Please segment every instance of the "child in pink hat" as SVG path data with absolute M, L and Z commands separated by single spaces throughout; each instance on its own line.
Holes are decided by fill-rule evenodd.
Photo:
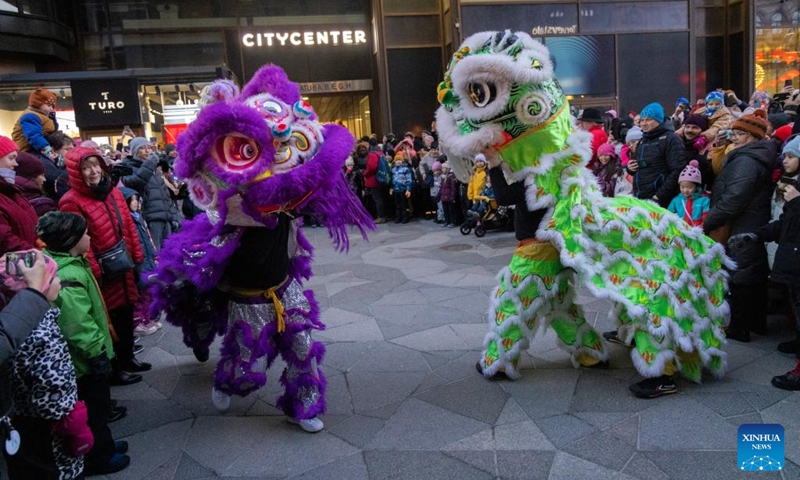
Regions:
M 704 220 L 710 208 L 710 199 L 701 191 L 702 177 L 699 168 L 699 164 L 696 160 L 692 160 L 682 171 L 679 177 L 679 181 L 680 193 L 673 199 L 668 208 L 668 210 L 680 216 L 691 226 L 698 226 L 702 227 Z
M 620 157 L 616 153 L 614 145 L 608 143 L 604 143 L 598 147 L 597 152 L 598 161 L 592 166 L 592 170 L 597 178 L 600 189 L 603 195 L 607 197 L 613 197 L 631 193 L 632 187 L 625 176 Z

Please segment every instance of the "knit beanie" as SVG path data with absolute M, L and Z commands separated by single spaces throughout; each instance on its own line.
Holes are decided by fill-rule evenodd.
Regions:
M 46 245 L 48 250 L 59 252 L 67 252 L 76 245 L 81 239 L 86 231 L 87 227 L 86 221 L 82 216 L 72 213 L 57 211 L 47 213 L 40 218 L 37 223 L 36 232 L 39 237 Z
M 173 144 L 169 143 L 165 145 L 164 150 L 165 154 L 167 154 L 167 155 L 173 151 L 176 150 L 176 146 Z
M 688 107 L 690 103 L 688 99 L 684 97 L 679 97 L 676 102 L 675 106 L 677 107 L 681 105 L 687 106 Z
M 57 97 L 55 93 L 43 88 L 37 88 L 30 94 L 29 98 L 28 105 L 35 108 L 39 108 L 43 105 L 46 104 L 54 108 L 56 104 Z
M 474 159 L 476 163 L 480 161 L 481 162 L 486 163 L 486 158 L 484 154 L 480 153 L 476 155 Z
M 773 135 L 776 138 L 782 143 L 786 141 L 792 134 L 793 123 L 788 125 L 785 125 L 781 127 L 774 130 Z
M 662 106 L 658 103 L 651 103 L 644 107 L 640 113 L 640 118 L 650 118 L 657 121 L 659 123 L 664 123 L 664 111 Z
M 630 128 L 627 133 L 625 138 L 625 142 L 628 143 L 633 141 L 637 141 L 641 139 L 643 135 L 643 133 L 640 127 L 636 126 Z
M 752 114 L 745 115 L 736 120 L 732 125 L 732 129 L 744 131 L 751 134 L 758 139 L 762 139 L 766 137 L 768 128 L 767 115 L 764 110 L 759 109 Z
M 0 136 L 0 159 L 11 153 L 19 150 L 19 148 L 15 142 L 9 138 L 4 136 Z
M 347 167 L 353 167 L 354 165 L 354 161 L 352 157 L 348 157 L 345 161 L 344 165 Z
M 608 143 L 605 143 L 598 147 L 597 154 L 598 158 L 600 156 L 607 155 L 613 157 L 614 157 L 616 152 L 614 146 Z
M 6 289 L 12 292 L 17 292 L 25 288 L 30 287 L 21 276 L 17 275 L 16 270 L 6 271 L 7 261 L 7 255 L 13 253 L 22 256 L 29 252 L 34 252 L 34 250 L 25 250 L 27 251 L 10 252 L 0 258 L 0 283 Z M 46 275 L 42 287 L 46 285 L 48 289 L 43 289 L 46 293 L 49 288 L 49 286 L 57 276 L 57 265 L 53 259 L 46 255 L 42 254 L 44 258 L 46 270 Z M 31 288 L 38 288 L 38 285 Z
M 791 116 L 795 116 L 800 105 L 800 90 L 796 89 L 791 92 L 789 96 L 784 102 L 784 112 Z
M 402 152 L 397 152 L 399 153 L 396 153 L 393 160 L 396 161 L 405 161 L 405 158 Z
M 431 168 L 433 172 L 437 171 L 441 171 L 442 167 L 442 163 L 437 161 L 434 161 Z
M 45 167 L 41 160 L 36 156 L 30 153 L 20 151 L 16 159 L 18 164 L 15 170 L 17 176 L 26 178 L 31 180 L 41 175 L 45 174 Z
M 796 136 L 784 146 L 782 152 L 785 155 L 789 154 L 794 156 L 800 158 L 800 136 Z
M 698 184 L 702 184 L 702 178 L 701 173 L 699 169 L 699 164 L 697 160 L 691 160 L 687 166 L 680 173 L 678 181 L 681 182 L 687 181 L 688 182 L 692 182 Z
M 707 104 L 711 102 L 712 101 L 718 101 L 721 103 L 724 101 L 723 92 L 722 92 L 715 90 L 708 93 L 705 98 L 705 103 Z
M 708 122 L 707 118 L 700 115 L 694 114 L 689 114 L 685 119 L 683 125 L 693 125 L 699 127 L 703 131 L 707 130 L 708 126 Z
M 441 164 L 443 170 L 444 169 L 451 170 L 451 166 L 449 162 L 447 161 L 446 161 Z
M 146 138 L 142 137 L 136 137 L 130 141 L 129 145 L 130 149 L 130 153 L 132 157 L 136 158 L 138 150 L 143 147 L 149 145 L 150 143 Z

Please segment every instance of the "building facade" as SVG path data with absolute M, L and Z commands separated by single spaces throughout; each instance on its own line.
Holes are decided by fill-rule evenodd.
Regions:
M 543 41 L 552 53 L 560 81 L 575 105 L 614 108 L 620 111 L 636 110 L 653 100 L 670 108 L 678 97 L 697 98 L 717 87 L 729 88 L 747 97 L 755 87 L 773 92 L 798 79 L 799 0 L 299 0 L 292 2 L 249 0 L 0 0 L 0 130 L 6 133 L 26 103 L 29 92 L 40 85 L 59 93 L 58 109 L 62 128 L 85 138 L 107 138 L 111 143 L 124 125 L 130 125 L 139 133 L 168 143 L 193 116 L 200 89 L 216 78 L 227 77 L 244 84 L 265 62 L 282 65 L 325 121 L 341 121 L 357 136 L 375 133 L 416 131 L 429 126 L 436 108 L 435 90 L 454 49 L 470 34 L 485 30 L 509 29 L 524 31 Z

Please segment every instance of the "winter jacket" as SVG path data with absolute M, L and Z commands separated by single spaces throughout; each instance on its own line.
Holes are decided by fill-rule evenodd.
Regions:
M 76 478 L 83 472 L 83 458 L 73 455 L 70 449 L 70 440 L 55 435 L 52 430 L 63 425 L 72 417 L 78 400 L 76 376 L 69 350 L 57 322 L 59 314 L 58 309 L 49 309 L 40 323 L 20 346 L 15 354 L 11 363 L 11 382 L 13 387 L 15 412 L 12 422 L 21 422 L 28 426 L 31 421 L 42 422 L 44 426 L 50 426 L 51 432 L 47 435 L 22 437 L 24 442 L 39 443 L 43 449 L 52 451 L 52 459 L 58 472 L 58 478 Z M 89 431 L 84 418 L 83 427 L 84 431 Z
M 696 160 L 699 165 L 699 169 L 701 173 L 703 190 L 708 190 L 713 184 L 715 177 L 715 175 L 711 160 L 707 156 L 706 154 L 698 152 L 693 145 L 695 140 L 688 140 L 682 137 L 686 164 L 688 165 L 691 160 Z
M 68 174 L 65 168 L 60 167 L 50 159 L 40 154 L 37 154 L 40 160 L 45 167 L 45 182 L 43 188 L 46 195 L 57 202 L 71 187 Z
M 457 201 L 457 180 L 454 173 L 451 171 L 446 174 L 441 175 L 443 176 L 441 186 L 439 192 L 439 197 L 442 202 L 453 202 Z
M 777 242 L 778 246 L 775 256 L 771 276 L 772 280 L 795 287 L 800 286 L 800 198 L 796 198 L 784 204 L 783 213 L 778 220 L 770 223 L 755 231 L 760 242 Z
M 730 110 L 726 107 L 722 106 L 714 112 L 714 114 L 710 117 L 706 117 L 706 108 L 704 107 L 698 109 L 692 112 L 693 113 L 708 118 L 708 128 L 700 134 L 706 137 L 709 143 L 714 141 L 719 132 L 730 129 L 733 121 L 733 118 Z M 682 137 L 683 133 L 683 126 L 675 132 Z
M 367 162 L 364 172 L 364 182 L 366 188 L 379 188 L 380 184 L 378 181 L 377 176 L 381 154 L 380 150 L 369 152 Z
M 537 230 L 548 209 L 542 209 L 531 211 L 528 208 L 526 200 L 526 190 L 524 182 L 520 181 L 508 184 L 502 168 L 499 166 L 489 170 L 492 187 L 498 204 L 507 206 L 514 205 L 514 217 L 515 237 L 520 241 L 528 239 L 535 238 Z
M 363 197 L 364 186 L 364 182 L 363 171 L 357 168 L 353 167 L 345 172 L 345 178 L 348 186 L 351 191 L 359 198 Z
M 27 338 L 31 331 L 39 324 L 50 307 L 49 303 L 41 293 L 32 289 L 25 289 L 19 291 L 0 312 L 0 364 L 11 358 L 21 343 Z M 5 385 L 0 390 L 8 391 Z M 6 410 L 0 410 L 1 416 Z
M 39 110 L 29 106 L 19 118 L 15 124 L 12 131 L 12 138 L 20 150 L 28 152 L 39 152 L 50 145 L 44 137 L 58 130 L 57 126 L 53 119 Z
M 393 183 L 393 189 L 395 193 L 402 193 L 408 191 L 410 191 L 413 186 L 413 179 L 411 169 L 405 164 L 393 167 L 392 171 Z
M 620 159 L 616 158 L 612 160 L 616 165 L 616 172 L 608 179 L 605 171 L 607 166 L 598 161 L 591 170 L 597 179 L 601 193 L 606 197 L 614 197 L 620 195 L 629 195 L 631 192 L 631 186 L 622 172 Z
M 41 217 L 46 213 L 57 210 L 57 203 L 52 199 L 44 195 L 41 188 L 34 181 L 27 178 L 16 176 L 15 184 L 31 205 L 36 213 L 37 217 Z
M 711 208 L 704 223 L 704 231 L 708 233 L 727 224 L 731 226 L 730 235 L 752 232 L 768 223 L 770 219 L 770 205 L 773 187 L 771 182 L 772 168 L 777 148 L 776 143 L 767 139 L 755 141 L 732 150 L 725 160 L 724 167 L 717 177 L 712 189 Z M 755 284 L 765 281 L 768 274 L 766 251 L 763 244 L 748 244 L 728 253 L 739 266 L 731 275 L 730 282 L 740 284 Z
M 112 279 L 103 279 L 101 270 L 95 259 L 95 255 L 105 252 L 114 246 L 120 239 L 120 227 L 115 207 L 118 209 L 122 223 L 121 228 L 127 249 L 135 264 L 142 263 L 144 259 L 135 226 L 122 193 L 116 188 L 112 188 L 109 194 L 103 199 L 99 199 L 94 196 L 91 187 L 84 181 L 79 169 L 80 160 L 71 159 L 68 155 L 66 164 L 73 187 L 59 202 L 59 210 L 79 214 L 87 220 L 88 232 L 91 238 L 91 247 L 88 258 L 93 273 L 98 280 L 102 278 L 101 292 L 109 311 L 128 305 L 135 305 L 138 295 L 133 271 Z M 101 166 L 108 175 L 108 167 L 101 161 Z
M 467 196 L 468 200 L 473 201 L 475 196 L 479 195 L 485 185 L 486 181 L 486 167 L 476 167 L 473 174 L 470 178 L 467 187 Z
M 444 176 L 440 173 L 432 173 L 433 181 L 432 185 L 430 189 L 430 196 L 438 201 L 439 194 Z
M 0 177 L 0 255 L 13 251 L 27 250 L 35 247 L 37 237 L 36 232 L 36 225 L 38 217 L 35 211 L 18 187 L 13 184 L 8 183 Z
M 592 157 L 588 164 L 587 163 L 587 168 L 593 168 L 598 159 L 597 152 L 600 146 L 608 142 L 608 136 L 604 129 L 602 125 L 596 125 L 592 127 L 587 131 L 592 135 L 592 140 L 591 144 L 592 148 Z
M 659 205 L 665 208 L 679 191 L 678 178 L 686 164 L 684 148 L 680 138 L 672 131 L 668 129 L 663 124 L 648 132 L 644 133 L 636 148 L 636 158 L 638 162 L 638 169 L 634 172 L 627 170 L 633 177 L 633 194 L 638 198 L 648 200 L 657 195 Z
M 156 221 L 171 222 L 176 222 L 181 220 L 180 216 L 174 203 L 169 189 L 166 185 L 160 173 L 156 171 L 159 160 L 157 154 L 153 154 L 146 160 L 141 160 L 128 156 L 121 164 L 121 168 L 128 169 L 131 173 L 120 178 L 123 185 L 136 191 L 141 195 L 143 203 L 142 212 L 148 223 Z
M 62 310 L 58 322 L 69 347 L 78 378 L 90 373 L 89 360 L 105 353 L 110 359 L 114 356 L 112 340 L 108 324 L 108 316 L 95 279 L 91 271 L 88 260 L 82 256 L 74 257 L 67 253 L 53 252 L 45 250 L 45 254 L 51 256 L 58 265 L 58 276 L 62 284 L 62 288 L 54 304 Z
M 710 208 L 710 199 L 705 195 L 700 192 L 696 192 L 687 198 L 682 193 L 676 196 L 669 205 L 668 210 L 682 218 L 689 226 L 702 226 L 706 216 Z
M 157 253 L 148 228 L 146 222 L 140 213 L 131 212 L 131 216 L 135 224 L 140 245 L 143 253 L 144 259 L 143 263 L 136 265 L 137 280 L 137 284 L 140 289 L 144 288 L 146 284 L 143 274 L 154 270 L 156 266 L 156 261 Z

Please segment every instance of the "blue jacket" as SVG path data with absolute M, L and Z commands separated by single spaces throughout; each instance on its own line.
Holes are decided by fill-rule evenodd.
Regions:
M 411 171 L 407 165 L 403 164 L 404 165 L 393 167 L 393 191 L 401 193 L 411 190 L 413 180 Z
M 688 224 L 694 226 L 702 226 L 706 216 L 710 208 L 710 201 L 709 197 L 699 192 L 695 192 L 692 196 L 687 198 L 682 194 L 677 195 L 671 202 L 668 208 L 669 211 L 678 215 Z
M 144 260 L 142 264 L 136 266 L 136 270 L 139 274 L 139 281 L 140 287 L 143 286 L 144 281 L 141 277 L 141 273 L 153 271 L 155 268 L 156 250 L 151 238 L 148 228 L 143 217 L 140 212 L 137 216 L 132 211 L 131 216 L 136 227 L 139 240 L 143 252 Z

